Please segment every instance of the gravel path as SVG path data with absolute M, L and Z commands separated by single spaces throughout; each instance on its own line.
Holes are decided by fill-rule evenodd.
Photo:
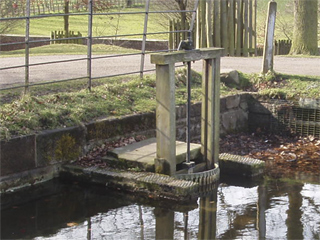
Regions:
M 60 80 L 64 79 L 85 77 L 87 74 L 86 56 L 80 55 L 60 55 L 56 56 L 35 56 L 30 58 L 30 64 L 45 63 L 49 63 L 43 65 L 30 66 L 30 82 Z M 114 57 L 106 59 L 96 59 L 92 60 L 92 77 L 97 77 L 114 75 L 132 72 L 140 72 L 140 62 L 141 56 L 123 56 L 121 57 Z M 303 75 L 314 76 L 320 76 L 320 57 L 305 58 L 281 56 L 275 56 L 274 63 L 274 70 L 279 73 Z M 234 69 L 246 73 L 257 73 L 261 72 L 262 61 L 262 57 L 221 57 L 221 69 Z M 0 88 L 4 88 L 16 83 L 23 84 L 25 73 L 24 67 L 0 71 Z M 22 66 L 24 63 L 24 57 L 10 57 L 8 58 L 0 58 L 0 68 L 12 66 Z M 145 64 L 145 70 L 154 69 L 154 65 L 150 63 L 150 58 L 146 55 Z M 198 61 L 191 65 L 194 70 L 201 71 L 202 67 L 201 61 Z M 75 59 L 79 58 L 83 60 L 60 63 L 50 63 L 56 61 Z M 99 57 L 95 55 L 94 57 Z

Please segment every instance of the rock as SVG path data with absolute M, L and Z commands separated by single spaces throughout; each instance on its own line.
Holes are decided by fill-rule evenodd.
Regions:
M 240 82 L 239 75 L 238 71 L 233 69 L 221 69 L 220 78 L 221 82 L 225 83 L 228 87 L 234 87 L 234 86 L 238 87 L 240 86 Z

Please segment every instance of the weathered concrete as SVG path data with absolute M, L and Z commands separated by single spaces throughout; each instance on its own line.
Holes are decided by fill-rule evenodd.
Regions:
M 208 169 L 214 168 L 214 163 L 218 161 L 220 120 L 220 59 L 222 52 L 222 48 L 208 48 L 192 50 L 153 54 L 151 56 L 151 62 L 156 64 L 156 118 L 156 129 L 157 147 L 155 163 L 155 172 L 165 174 L 172 176 L 176 174 L 176 150 L 175 146 L 176 136 L 176 121 L 175 98 L 175 63 L 182 62 L 189 62 L 199 60 L 203 60 L 202 89 L 201 128 L 201 141 L 202 147 L 201 151 L 207 163 Z M 190 141 L 189 134 L 190 126 L 187 126 L 188 132 L 186 141 Z M 188 115 L 187 120 L 191 120 Z M 188 109 L 190 107 L 188 102 Z
M 219 164 L 221 171 L 222 174 L 226 174 L 230 175 L 239 176 L 254 177 L 260 175 L 264 173 L 265 162 L 260 160 L 247 157 L 237 156 L 239 155 L 234 155 L 226 153 L 224 153 L 219 155 Z
M 264 47 L 263 58 L 262 73 L 265 74 L 269 71 L 273 71 L 274 48 L 274 35 L 276 18 L 277 4 L 276 2 L 272 1 L 270 1 L 268 5 L 268 15 L 266 23 L 266 27 L 265 38 Z
M 84 168 L 73 165 L 65 165 L 59 175 L 63 178 L 70 178 L 93 183 L 102 184 L 111 188 L 120 188 L 127 191 L 134 192 L 147 195 L 147 197 L 155 199 L 168 199 L 182 201 L 184 202 L 193 201 L 197 198 L 197 193 L 199 190 L 199 184 L 194 182 L 176 179 L 176 178 L 165 175 L 145 172 L 115 171 L 111 169 L 100 169 L 96 167 Z
M 36 137 L 35 135 L 27 135 L 29 136 L 24 136 L 12 139 L 9 141 L 2 141 L 1 144 L 0 158 L 1 160 L 0 165 L 1 163 L 1 176 L 4 176 L 36 168 L 35 153 L 36 155 L 34 146 Z

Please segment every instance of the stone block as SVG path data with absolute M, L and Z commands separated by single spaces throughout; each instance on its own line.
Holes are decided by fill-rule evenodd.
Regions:
M 229 109 L 233 109 L 239 107 L 240 103 L 240 99 L 241 99 L 240 95 L 234 95 L 226 97 L 226 108 Z
M 228 97 L 224 97 L 220 98 L 220 113 L 226 112 L 227 111 L 226 102 L 226 98 Z
M 180 106 L 176 106 L 176 120 L 178 120 L 186 118 L 186 105 L 178 105 Z
M 10 174 L 17 173 L 32 169 L 36 167 L 35 143 L 35 135 L 30 135 L 28 136 L 24 136 L 11 139 L 7 141 L 1 141 L 0 149 L 1 149 L 0 153 L 1 165 L 1 176 L 9 175 Z
M 46 131 L 42 132 L 36 137 L 37 167 L 46 166 L 57 163 L 62 162 L 75 160 L 84 153 L 85 140 L 85 129 L 80 127 L 72 127 L 70 128 L 62 129 Z
M 201 111 L 202 103 L 200 102 L 196 103 L 191 105 L 191 112 L 190 110 L 191 114 L 190 113 L 191 117 L 200 117 L 201 115 Z
M 260 175 L 264 173 L 265 163 L 266 162 L 256 159 L 235 155 L 230 154 L 226 153 L 223 153 L 219 155 L 219 166 L 222 174 L 236 175 L 240 176 L 253 177 Z
M 247 126 L 248 120 L 248 114 L 242 110 L 238 109 L 240 110 L 234 110 L 221 114 L 221 120 L 222 126 L 226 132 L 241 131 L 239 130 L 247 129 L 248 125 Z
M 140 114 L 127 116 L 119 118 L 105 119 L 87 124 L 86 123 L 87 133 L 86 139 L 88 143 L 90 140 L 107 139 L 132 133 L 136 133 L 145 131 L 156 128 L 156 124 L 155 113 L 149 113 L 145 114 Z

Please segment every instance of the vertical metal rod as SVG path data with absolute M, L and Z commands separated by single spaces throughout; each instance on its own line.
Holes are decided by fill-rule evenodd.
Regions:
M 142 50 L 140 66 L 140 78 L 143 78 L 143 74 L 145 58 L 145 51 L 146 41 L 147 35 L 146 37 L 147 30 L 148 20 L 150 0 L 146 0 L 145 8 L 145 12 L 144 29 L 143 33 Z
M 204 96 L 202 104 L 204 104 L 204 124 L 201 126 L 205 129 L 202 131 L 203 137 L 203 145 L 204 151 L 203 156 L 205 161 L 208 162 L 208 112 L 209 96 L 208 92 L 209 86 L 209 64 L 208 60 L 205 60 L 204 63 L 205 72 L 203 82 L 204 86 Z
M 89 12 L 88 15 L 88 28 L 87 47 L 87 70 L 88 84 L 88 88 L 90 92 L 91 90 L 92 82 L 91 84 L 92 78 L 92 33 L 93 15 L 93 0 L 89 0 L 88 5 Z
M 184 238 L 185 240 L 189 239 L 188 236 L 188 212 L 183 213 L 184 215 Z
M 27 0 L 26 3 L 26 22 L 25 45 L 25 85 L 24 92 L 26 95 L 29 91 L 29 50 L 30 32 L 30 0 Z
M 186 115 L 187 121 L 187 128 L 186 133 L 187 143 L 187 147 L 186 162 L 189 163 L 190 163 L 190 144 L 191 140 L 190 131 L 190 117 L 191 99 L 191 61 L 187 62 L 187 112 L 186 110 L 187 117 Z

